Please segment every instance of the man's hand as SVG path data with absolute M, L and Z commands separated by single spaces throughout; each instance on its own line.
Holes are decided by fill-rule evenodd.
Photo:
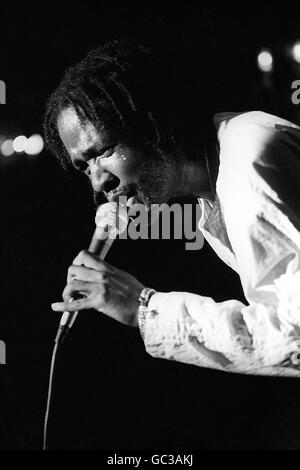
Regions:
M 63 292 L 63 298 L 64 302 L 53 303 L 51 308 L 55 311 L 79 311 L 87 309 L 95 309 L 127 325 L 134 326 L 138 326 L 137 320 L 138 300 L 140 294 L 144 286 L 131 275 L 119 269 L 112 266 L 106 262 L 99 260 L 97 256 L 85 250 L 80 252 L 78 256 L 73 260 L 73 264 L 69 267 L 67 279 L 67 284 Z M 70 299 L 78 297 L 78 295 L 84 297 L 70 302 Z

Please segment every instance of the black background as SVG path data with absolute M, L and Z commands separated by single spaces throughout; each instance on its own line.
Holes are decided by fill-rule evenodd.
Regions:
M 49 443 L 52 449 L 149 449 L 153 448 L 236 449 L 259 449 L 300 448 L 300 386 L 297 380 L 232 375 L 152 358 L 146 354 L 138 332 L 91 311 L 80 315 L 59 356 L 50 421 Z M 179 50 L 190 58 L 190 66 L 200 71 L 211 71 L 220 100 L 219 111 L 263 109 L 299 122 L 299 111 L 290 101 L 290 82 L 299 78 L 299 70 L 292 67 L 286 48 L 300 37 L 298 25 L 299 11 L 269 4 L 221 8 L 213 4 L 204 8 L 188 1 L 177 7 L 166 2 L 148 3 L 83 2 L 68 9 L 49 4 L 35 6 L 28 3 L 21 10 L 16 2 L 10 10 L 2 8 L 0 78 L 7 84 L 7 104 L 0 107 L 0 134 L 9 136 L 40 131 L 44 106 L 48 95 L 57 84 L 65 68 L 83 57 L 89 49 L 104 40 L 124 35 L 145 39 L 170 51 Z M 68 181 L 55 159 L 45 151 L 40 156 L 31 158 L 21 155 L 0 159 L 1 177 L 1 299 L 0 338 L 7 344 L 7 366 L 0 366 L 0 449 L 40 449 L 52 345 L 59 318 L 50 308 L 50 303 L 59 299 L 65 282 L 67 268 L 78 251 L 87 245 L 93 229 L 94 208 L 87 182 L 80 176 Z M 116 241 L 108 258 L 110 262 L 132 273 L 145 284 L 162 291 L 183 290 L 211 296 L 216 300 L 243 297 L 238 277 L 219 260 L 207 245 L 199 252 L 184 251 L 184 241 Z M 255 57 L 262 46 L 274 50 L 275 64 L 272 90 L 264 90 Z

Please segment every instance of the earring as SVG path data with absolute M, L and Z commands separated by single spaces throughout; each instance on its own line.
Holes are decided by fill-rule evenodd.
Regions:
M 119 148 L 119 158 L 122 160 L 126 161 L 127 159 L 127 157 L 125 155 L 123 146 L 121 145 Z

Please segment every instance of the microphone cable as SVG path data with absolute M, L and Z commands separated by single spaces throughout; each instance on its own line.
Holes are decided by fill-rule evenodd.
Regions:
M 52 353 L 51 364 L 50 369 L 49 380 L 48 389 L 47 400 L 45 416 L 44 420 L 43 437 L 43 450 L 47 450 L 47 440 L 48 424 L 49 416 L 51 401 L 53 386 L 54 377 L 56 360 L 57 350 L 58 352 L 59 341 L 55 341 Z
M 96 216 L 96 229 L 89 248 L 89 251 L 98 255 L 101 260 L 105 259 L 106 255 L 111 247 L 117 235 L 118 235 L 126 229 L 128 223 L 128 219 L 123 217 L 117 212 L 117 203 L 107 203 L 98 208 Z M 52 353 L 48 387 L 47 401 L 44 421 L 43 436 L 43 450 L 47 450 L 47 438 L 49 417 L 55 372 L 56 358 L 59 347 L 63 342 L 71 327 L 72 327 L 77 316 L 78 312 L 72 312 L 72 315 L 68 312 L 64 312 L 57 333 Z M 114 229 L 114 222 L 117 220 L 119 224 L 116 231 L 112 230 L 112 226 Z M 99 217 L 103 224 L 99 224 Z M 73 298 L 69 300 L 71 302 L 76 298 Z M 129 220 L 133 220 L 130 216 Z M 105 231 L 109 228 L 109 232 Z M 112 237 L 108 235 L 112 233 Z M 104 225 L 103 221 L 107 222 Z M 107 235 L 103 238 L 101 237 Z

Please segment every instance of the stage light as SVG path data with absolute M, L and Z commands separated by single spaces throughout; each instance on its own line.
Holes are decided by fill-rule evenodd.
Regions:
M 20 153 L 20 152 L 24 152 L 26 146 L 27 140 L 28 139 L 24 136 L 23 135 L 16 137 L 13 142 L 13 145 L 14 151 Z
M 300 64 L 300 42 L 296 42 L 298 43 L 295 43 L 292 49 L 292 56 L 295 61 L 296 62 Z
M 31 155 L 37 155 L 43 150 L 44 146 L 44 142 L 42 136 L 38 134 L 35 134 L 28 138 L 26 143 L 25 150 L 26 154 Z
M 8 139 L 3 142 L 1 146 L 1 151 L 2 155 L 6 157 L 10 156 L 14 154 L 13 141 L 14 140 Z
M 273 67 L 273 57 L 270 51 L 266 50 L 262 50 L 259 54 L 257 58 L 257 61 L 259 69 L 264 72 L 268 72 L 272 71 Z

